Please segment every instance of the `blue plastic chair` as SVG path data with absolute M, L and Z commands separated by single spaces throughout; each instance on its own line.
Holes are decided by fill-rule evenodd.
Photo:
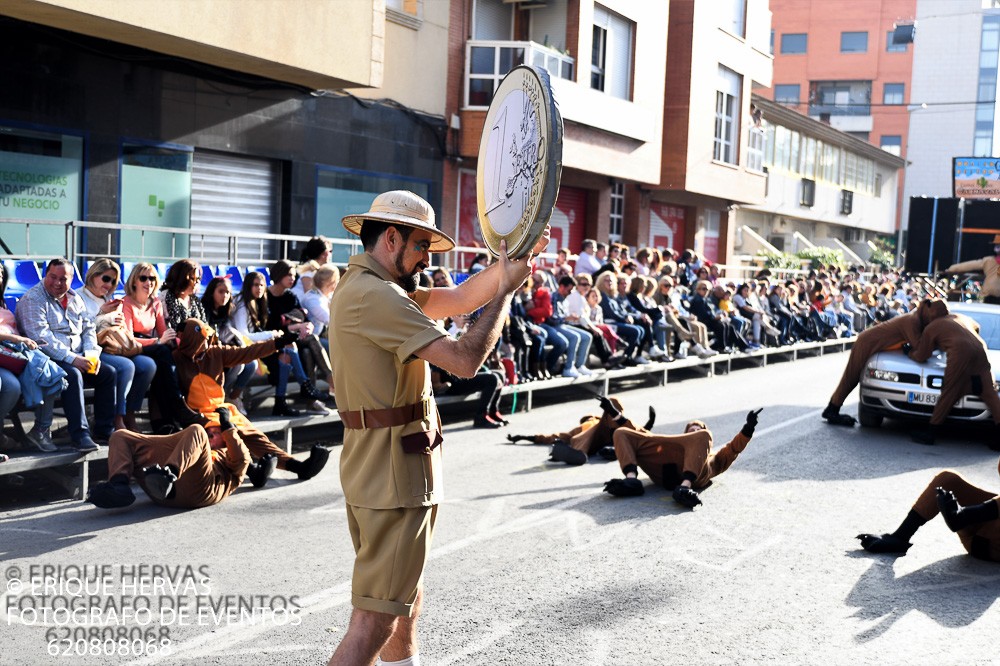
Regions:
M 15 312 L 17 302 L 21 299 L 19 296 L 14 296 L 6 294 L 5 293 L 4 300 L 7 309 L 12 312 Z
M 29 289 L 37 284 L 41 281 L 41 276 L 38 265 L 34 261 L 26 260 L 5 260 L 3 263 L 5 271 L 8 277 L 8 281 L 6 291 L 6 295 L 11 296 L 21 296 Z
M 260 272 L 264 275 L 265 281 L 267 286 L 271 286 L 272 282 L 269 272 L 269 267 L 265 266 L 253 266 L 247 268 L 247 272 L 254 271 Z
M 234 294 L 238 293 L 242 288 L 243 282 L 243 276 L 242 269 L 237 266 L 229 266 L 221 265 L 219 268 L 219 275 L 228 275 L 230 278 L 231 286 Z

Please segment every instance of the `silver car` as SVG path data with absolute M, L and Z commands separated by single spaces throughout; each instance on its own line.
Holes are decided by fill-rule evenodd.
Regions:
M 875 353 L 869 360 L 863 373 L 860 385 L 860 402 L 858 408 L 858 421 L 864 427 L 879 427 L 885 417 L 928 421 L 940 395 L 947 355 L 937 350 L 925 363 L 916 363 L 899 350 Z M 986 342 L 996 391 L 1000 377 L 1000 306 L 977 303 L 949 303 L 949 311 L 967 315 L 979 323 L 981 336 Z M 960 399 L 951 410 L 948 419 L 960 421 L 992 421 L 990 413 L 978 396 L 967 395 Z

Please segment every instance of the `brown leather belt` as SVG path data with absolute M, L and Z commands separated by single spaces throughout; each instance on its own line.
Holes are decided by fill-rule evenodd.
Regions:
M 427 398 L 419 402 L 398 407 L 380 409 L 338 410 L 341 421 L 346 428 L 357 429 L 385 428 L 403 425 L 430 417 L 433 412 L 432 407 L 432 398 Z

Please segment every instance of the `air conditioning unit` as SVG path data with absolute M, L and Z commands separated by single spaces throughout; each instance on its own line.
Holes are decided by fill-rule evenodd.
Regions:
M 800 194 L 800 205 L 804 207 L 812 207 L 815 202 L 815 181 L 804 177 L 801 181 Z
M 853 192 L 849 190 L 841 190 L 840 210 L 840 214 L 845 215 L 851 215 L 853 208 Z

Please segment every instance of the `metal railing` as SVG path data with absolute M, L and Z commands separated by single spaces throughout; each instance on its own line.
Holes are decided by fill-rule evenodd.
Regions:
M 513 68 L 522 64 L 533 65 L 547 70 L 552 77 L 573 80 L 575 62 L 573 58 L 549 47 L 529 41 L 499 41 L 471 40 L 466 44 L 465 90 L 464 107 L 487 107 L 502 79 Z
M 235 235 L 226 231 L 218 231 L 149 227 L 145 226 L 75 220 L 62 222 L 7 218 L 0 218 L 5 234 L 0 240 L 6 247 L 0 246 L 0 257 L 7 259 L 24 259 L 40 261 L 62 256 L 74 262 L 104 257 L 121 260 L 139 260 L 153 262 L 170 262 L 183 258 L 189 258 L 203 264 L 250 265 L 264 265 L 289 256 L 291 245 L 296 243 L 305 244 L 312 236 L 286 234 L 242 233 Z M 38 247 L 38 242 L 32 243 L 32 227 L 46 227 L 59 227 L 63 229 L 63 245 Z M 23 230 L 24 252 L 11 252 L 6 235 L 20 224 Z M 359 239 L 329 239 L 334 248 L 344 247 L 348 255 L 360 252 L 362 247 Z M 123 247 L 121 232 L 131 232 L 138 236 L 138 247 Z M 147 245 L 159 247 L 159 241 L 169 242 L 169 250 L 166 254 L 153 250 L 147 251 Z M 226 250 L 224 255 L 217 252 L 218 243 L 210 247 L 209 239 L 225 240 Z M 83 230 L 88 231 L 87 249 L 80 248 L 80 235 Z

